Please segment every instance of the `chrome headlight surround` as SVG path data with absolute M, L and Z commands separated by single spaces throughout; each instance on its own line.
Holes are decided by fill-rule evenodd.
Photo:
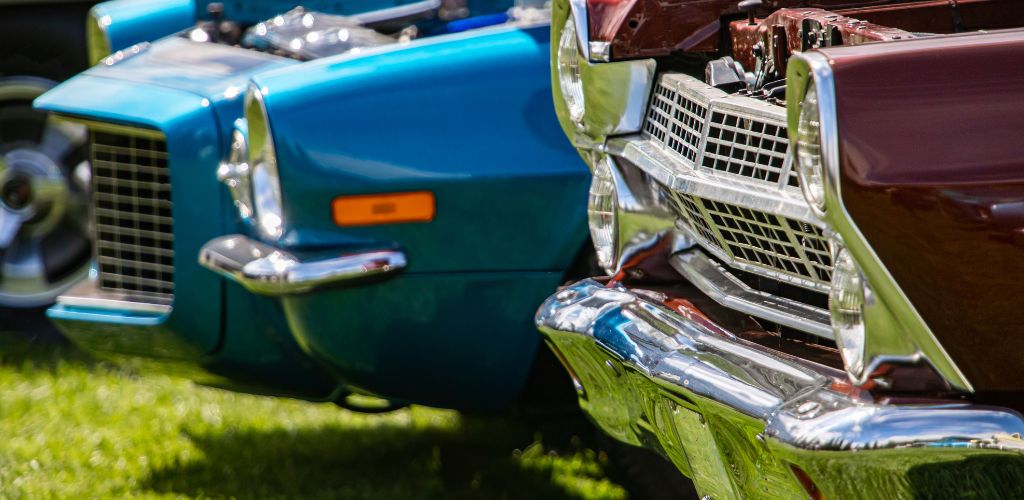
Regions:
M 245 95 L 244 114 L 248 129 L 248 161 L 252 190 L 253 219 L 260 234 L 267 238 L 275 240 L 283 236 L 285 220 L 283 208 L 283 199 L 278 172 L 276 153 L 262 91 L 255 84 L 250 84 Z
M 235 121 L 228 159 L 218 167 L 217 178 L 228 187 L 232 196 L 233 203 L 239 213 L 240 219 L 244 222 L 253 222 L 254 205 L 249 160 L 248 135 L 247 121 L 243 118 Z
M 599 159 L 593 162 L 593 167 L 591 183 L 589 190 L 587 212 L 591 238 L 599 265 L 610 273 L 614 273 L 618 251 L 617 198 L 618 194 L 616 189 L 617 179 L 617 172 L 613 172 L 610 161 Z
M 788 64 L 786 97 L 787 105 L 787 123 L 791 144 L 797 144 L 804 99 L 810 86 L 815 87 L 812 95 L 816 98 L 822 179 L 823 219 L 834 234 L 835 256 L 837 262 L 845 257 L 841 254 L 846 251 L 852 268 L 843 270 L 851 280 L 855 273 L 863 279 L 862 285 L 861 317 L 863 333 L 857 344 L 857 327 L 836 329 L 837 320 L 832 318 L 838 343 L 843 343 L 842 336 L 850 337 L 840 347 L 846 357 L 859 355 L 859 359 L 844 360 L 850 379 L 858 385 L 866 383 L 883 364 L 927 362 L 954 390 L 973 391 L 972 386 L 947 353 L 854 222 L 842 202 L 835 86 L 830 60 L 820 51 L 808 51 L 793 55 Z
M 823 216 L 825 211 L 823 159 L 821 145 L 821 132 L 820 111 L 816 89 L 815 85 L 809 85 L 801 103 L 795 143 L 792 143 L 795 150 L 793 166 L 797 172 L 800 183 L 800 187 L 804 197 L 816 215 Z
M 588 221 L 592 240 L 599 265 L 610 275 L 614 275 L 639 262 L 630 262 L 635 256 L 656 246 L 675 226 L 675 218 L 664 202 L 650 186 L 657 185 L 637 168 L 617 163 L 613 157 L 600 153 L 592 152 L 593 176 L 588 199 Z
M 599 149 L 607 136 L 639 132 L 643 124 L 648 100 L 653 83 L 656 64 L 653 59 L 607 62 L 592 59 L 593 46 L 589 40 L 586 0 L 554 0 L 552 7 L 551 28 L 551 73 L 555 110 L 563 130 L 579 149 Z M 570 59 L 568 50 L 574 46 L 576 58 Z M 575 33 L 566 33 L 567 28 Z M 567 77 L 563 85 L 563 74 Z M 599 43 L 595 48 L 602 49 Z
M 575 22 L 571 15 L 566 20 L 559 40 L 556 61 L 558 78 L 563 98 L 571 121 L 577 125 L 582 125 L 585 111 L 585 102 L 581 70 L 582 63 Z
M 97 7 L 94 7 L 89 10 L 86 21 L 86 34 L 88 61 L 90 66 L 97 64 L 112 53 L 112 48 L 110 39 L 108 29 L 112 21 L 110 16 L 105 14 Z

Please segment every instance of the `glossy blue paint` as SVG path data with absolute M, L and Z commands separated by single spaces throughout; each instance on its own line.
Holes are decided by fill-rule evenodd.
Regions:
M 572 147 L 557 135 L 560 130 L 550 102 L 548 36 L 543 27 L 522 29 L 506 25 L 432 38 L 405 46 L 368 51 L 358 56 L 329 58 L 257 75 L 254 81 L 267 91 L 265 99 L 277 151 L 288 229 L 284 242 L 291 247 L 379 246 L 381 242 L 397 242 L 409 254 L 409 272 L 502 271 L 551 271 L 565 269 L 586 239 L 585 203 L 589 172 Z M 331 200 L 338 195 L 427 190 L 436 193 L 438 215 L 430 224 L 408 224 L 337 229 L 330 216 Z
M 338 385 L 399 400 L 466 409 L 495 409 L 511 402 L 526 380 L 539 340 L 531 323 L 536 306 L 559 282 L 586 239 L 585 202 L 589 173 L 572 147 L 565 143 L 550 105 L 548 27 L 499 26 L 422 39 L 412 43 L 304 63 L 230 47 L 170 38 L 156 42 L 148 51 L 114 66 L 93 68 L 37 100 L 39 108 L 92 120 L 140 125 L 165 131 L 170 156 L 175 242 L 175 303 L 169 316 L 142 320 L 124 312 L 56 307 L 48 313 L 73 340 L 94 350 L 175 359 L 215 377 L 213 384 L 243 390 L 322 400 L 339 395 Z M 266 90 L 267 108 L 277 150 L 289 230 L 278 245 L 303 254 L 336 254 L 360 248 L 401 247 L 409 257 L 409 268 L 393 279 L 278 299 L 255 296 L 197 266 L 198 247 L 215 236 L 245 231 L 214 172 L 226 155 L 232 123 L 241 115 L 242 92 L 250 79 Z M 427 189 L 437 196 L 437 216 L 431 223 L 339 228 L 330 219 L 334 196 Z
M 97 4 L 92 9 L 96 17 L 100 19 L 107 18 L 106 29 L 112 52 L 120 50 L 141 42 L 155 40 L 184 29 L 195 23 L 195 0 L 114 0 Z
M 525 383 L 539 344 L 539 336 L 530 334 L 530 313 L 565 278 L 562 272 L 500 273 L 408 273 L 378 284 L 326 291 L 282 299 L 290 326 L 304 348 L 327 366 L 352 388 L 389 398 L 434 406 L 479 411 L 500 409 L 509 405 Z

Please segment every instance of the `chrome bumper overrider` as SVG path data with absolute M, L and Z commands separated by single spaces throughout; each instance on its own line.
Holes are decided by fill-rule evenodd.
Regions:
M 265 295 L 282 295 L 308 292 L 319 288 L 362 279 L 378 277 L 405 269 L 406 261 L 404 253 L 397 250 L 381 250 L 345 255 L 318 260 L 304 260 L 291 253 L 241 235 L 231 235 L 214 239 L 205 244 L 200 251 L 199 261 L 201 265 L 238 283 L 252 292 Z
M 721 328 L 682 300 L 669 301 L 661 292 L 605 286 L 593 280 L 585 280 L 565 288 L 542 305 L 535 320 L 576 381 L 581 405 L 608 434 L 627 443 L 648 446 L 663 453 L 693 479 L 702 496 L 716 498 L 818 498 L 880 498 L 947 495 L 957 489 L 982 490 L 982 498 L 1017 491 L 1024 476 L 1024 419 L 1012 410 L 947 400 L 897 404 L 849 387 L 843 373 L 750 343 Z

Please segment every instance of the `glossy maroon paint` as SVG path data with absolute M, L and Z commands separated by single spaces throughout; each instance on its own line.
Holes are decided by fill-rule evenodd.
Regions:
M 841 174 L 841 195 L 849 214 L 930 328 L 975 388 L 982 392 L 1024 389 L 1024 29 L 991 33 L 948 36 L 822 50 L 831 59 L 836 85 Z

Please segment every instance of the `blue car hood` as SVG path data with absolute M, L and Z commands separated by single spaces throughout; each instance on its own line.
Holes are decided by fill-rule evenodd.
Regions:
M 297 64 L 298 61 L 242 48 L 211 43 L 196 42 L 177 36 L 171 36 L 158 41 L 138 55 L 131 56 L 120 62 L 111 66 L 100 64 L 86 71 L 86 75 L 160 86 L 186 91 L 208 99 L 214 103 L 224 100 L 231 100 L 244 91 L 250 76 L 258 72 Z

